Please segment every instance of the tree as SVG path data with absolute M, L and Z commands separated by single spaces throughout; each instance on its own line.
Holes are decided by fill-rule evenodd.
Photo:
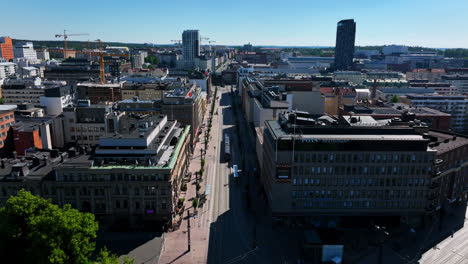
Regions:
M 120 262 L 118 257 L 116 254 L 112 254 L 112 253 L 108 251 L 106 247 L 104 247 L 99 253 L 96 264 L 120 264 Z M 132 264 L 134 263 L 134 259 L 130 259 L 126 256 L 124 256 L 122 260 L 123 260 L 123 264 Z
M 193 208 L 195 208 L 195 210 L 198 206 L 198 198 L 194 198 L 192 204 Z
M 390 100 L 391 103 L 398 103 L 399 102 L 399 98 L 395 93 Z
M 89 257 L 95 248 L 95 243 L 91 241 L 96 238 L 96 232 L 98 229 L 98 224 L 95 220 L 94 215 L 89 213 L 82 213 L 73 208 L 68 204 L 61 208 L 47 200 L 23 190 L 20 190 L 17 195 L 9 198 L 4 206 L 0 210 L 0 255 L 9 259 L 14 259 L 16 263 L 87 263 Z

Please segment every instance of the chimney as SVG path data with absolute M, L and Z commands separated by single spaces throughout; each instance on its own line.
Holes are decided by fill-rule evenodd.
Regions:
M 374 80 L 371 96 L 371 100 L 374 100 L 376 96 L 377 81 L 375 78 Z
M 15 151 L 13 151 L 12 154 L 13 154 L 13 158 L 16 159 L 18 158 L 17 152 Z

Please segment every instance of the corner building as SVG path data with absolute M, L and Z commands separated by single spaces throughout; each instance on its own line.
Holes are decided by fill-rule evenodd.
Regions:
M 348 225 L 352 219 L 362 223 L 371 219 L 384 219 L 389 223 L 397 224 L 403 222 L 419 225 L 435 208 L 434 200 L 429 198 L 434 191 L 437 183 L 432 181 L 434 174 L 433 167 L 436 151 L 428 148 L 427 126 L 415 120 L 411 122 L 402 122 L 399 118 L 384 122 L 376 121 L 370 117 L 359 117 L 343 116 L 333 119 L 329 117 L 321 117 L 315 118 L 303 112 L 282 113 L 278 121 L 265 121 L 262 172 L 262 182 L 273 216 L 287 223 L 298 222 L 319 224 L 324 227 Z

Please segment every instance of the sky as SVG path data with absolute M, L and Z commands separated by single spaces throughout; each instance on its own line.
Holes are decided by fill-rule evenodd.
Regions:
M 19 39 L 44 40 L 54 40 L 56 35 L 65 29 L 70 33 L 87 33 L 91 35 L 70 37 L 69 40 L 96 40 L 141 43 L 169 44 L 173 40 L 180 40 L 184 29 L 199 29 L 201 35 L 215 41 L 217 45 L 241 45 L 249 42 L 256 45 L 303 46 L 334 46 L 336 38 L 336 26 L 338 21 L 344 19 L 354 19 L 356 23 L 356 46 L 396 44 L 440 48 L 468 48 L 468 0 L 289 0 L 285 1 L 273 0 L 205 0 L 201 1 L 191 0 L 164 1 L 160 0 L 86 0 L 74 1 L 52 0 L 27 0 L 15 1 L 1 0 L 9 3 L 1 5 L 0 20 L 0 36 L 8 36 Z

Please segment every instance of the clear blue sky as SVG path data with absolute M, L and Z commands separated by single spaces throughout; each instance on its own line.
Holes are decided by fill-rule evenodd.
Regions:
M 183 29 L 199 29 L 202 35 L 210 38 L 220 44 L 239 45 L 249 42 L 256 45 L 335 46 L 336 25 L 339 20 L 353 18 L 357 22 L 356 45 L 367 45 L 399 44 L 446 48 L 462 47 L 468 49 L 468 0 L 301 0 L 271 1 L 261 0 L 179 0 L 175 1 L 149 0 L 86 0 L 74 1 L 52 0 L 21 0 L 4 3 L 0 12 L 0 36 L 5 35 L 15 38 L 43 40 L 55 39 L 53 35 L 66 29 L 71 33 L 90 33 L 90 37 L 74 37 L 73 40 L 94 40 L 99 38 L 104 41 L 168 43 L 172 40 L 180 40 Z

